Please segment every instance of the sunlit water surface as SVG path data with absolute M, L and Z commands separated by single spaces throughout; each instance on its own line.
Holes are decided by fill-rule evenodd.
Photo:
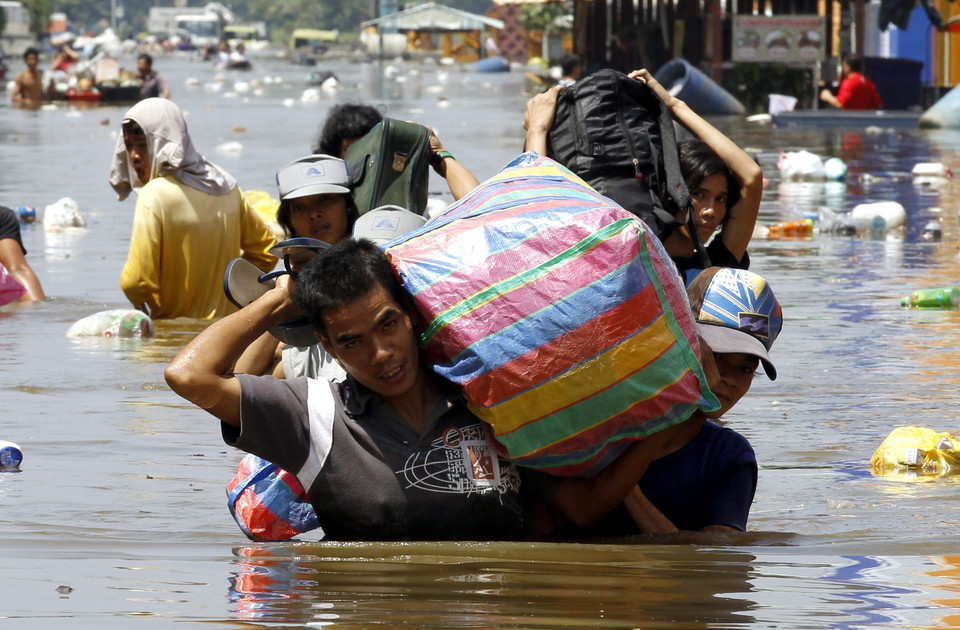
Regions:
M 864 201 L 899 199 L 910 215 L 905 233 L 880 241 L 824 236 L 792 241 L 756 240 L 751 247 L 754 270 L 769 278 L 784 308 L 785 328 L 773 351 L 780 378 L 774 383 L 761 376 L 725 423 L 750 438 L 760 461 L 760 480 L 747 534 L 719 537 L 639 538 L 586 544 L 248 544 L 225 511 L 225 486 L 240 456 L 222 444 L 216 421 L 170 393 L 161 376 L 165 364 L 203 325 L 194 321 L 159 322 L 154 340 L 66 339 L 69 324 L 98 310 L 126 307 L 119 285 L 135 201 L 117 202 L 106 180 L 123 107 L 27 112 L 0 106 L 0 204 L 45 206 L 67 196 L 76 200 L 89 223 L 82 233 L 45 234 L 40 224 L 24 226 L 28 257 L 52 300 L 44 304 L 0 309 L 0 436 L 24 447 L 23 473 L 0 475 L 0 619 L 4 628 L 420 626 L 433 627 L 785 628 L 944 627 L 960 625 L 960 487 L 955 479 L 905 481 L 873 477 L 866 462 L 891 428 L 913 423 L 950 431 L 957 429 L 960 312 L 901 311 L 898 298 L 918 288 L 958 283 L 957 183 L 917 188 L 908 173 L 917 161 L 943 161 L 960 172 L 960 134 L 944 131 L 781 129 L 720 119 L 717 123 L 742 145 L 755 151 L 769 180 L 761 212 L 761 223 L 799 218 L 822 204 L 843 212 Z M 169 55 L 156 59 L 187 119 L 197 149 L 235 175 L 245 189 L 273 190 L 276 168 L 307 152 L 327 110 L 337 100 L 362 99 L 382 106 L 388 115 L 432 124 L 450 150 L 483 180 L 515 156 L 522 146 L 523 74 L 479 75 L 457 69 L 397 64 L 402 81 L 383 79 L 382 66 L 342 63 L 332 65 L 343 87 L 304 103 L 307 69 L 275 58 L 256 58 L 254 70 L 217 82 L 212 66 Z M 851 169 L 846 183 L 782 184 L 775 165 L 779 151 L 802 148 L 843 158 Z M 944 234 L 940 243 L 920 242 L 920 231 L 931 218 L 941 218 Z M 432 175 L 437 197 L 450 200 L 443 183 Z M 240 143 L 242 151 L 218 152 L 226 143 Z

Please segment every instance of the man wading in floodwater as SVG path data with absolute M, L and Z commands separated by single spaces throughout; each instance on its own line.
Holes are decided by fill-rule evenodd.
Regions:
M 346 239 L 322 251 L 302 269 L 295 284 L 288 275 L 279 277 L 275 287 L 247 307 L 212 324 L 183 349 L 165 370 L 166 381 L 175 392 L 220 419 L 224 441 L 295 473 L 308 494 L 328 540 L 479 540 L 512 539 L 549 532 L 549 519 L 534 519 L 533 514 L 542 515 L 544 502 L 576 525 L 589 526 L 620 503 L 636 484 L 665 441 L 681 424 L 634 443 L 606 469 L 591 478 L 556 477 L 519 468 L 495 455 L 477 418 L 468 410 L 457 389 L 431 372 L 421 361 L 414 331 L 417 315 L 382 251 L 370 241 Z M 285 379 L 231 373 L 235 362 L 245 348 L 268 329 L 305 312 L 325 350 L 342 364 L 348 375 L 343 384 L 304 378 Z

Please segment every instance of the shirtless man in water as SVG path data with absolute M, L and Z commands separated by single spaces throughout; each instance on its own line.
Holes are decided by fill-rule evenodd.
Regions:
M 29 106 L 39 106 L 43 99 L 42 75 L 37 69 L 39 58 L 39 50 L 31 47 L 24 52 L 23 57 L 27 67 L 15 77 L 15 84 L 12 96 L 12 103 Z

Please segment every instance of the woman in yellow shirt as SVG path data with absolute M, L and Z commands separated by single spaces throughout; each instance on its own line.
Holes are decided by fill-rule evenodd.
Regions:
M 133 189 L 138 194 L 129 254 L 121 276 L 121 287 L 132 304 L 155 319 L 182 317 L 208 319 L 222 316 L 236 310 L 224 295 L 222 284 L 225 268 L 231 259 L 242 256 L 265 272 L 273 269 L 277 260 L 268 250 L 275 245 L 275 238 L 258 214 L 247 204 L 234 178 L 223 169 L 209 162 L 194 149 L 182 112 L 173 102 L 158 97 L 142 100 L 127 112 L 122 121 L 122 136 L 118 139 L 109 181 L 123 201 Z

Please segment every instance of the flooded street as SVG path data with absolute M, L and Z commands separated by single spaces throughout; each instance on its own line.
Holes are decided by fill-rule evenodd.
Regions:
M 823 205 L 842 213 L 863 202 L 897 200 L 908 212 L 907 230 L 881 241 L 821 234 L 805 240 L 753 240 L 750 268 L 768 279 L 784 309 L 784 328 L 772 353 L 779 376 L 774 383 L 762 376 L 723 422 L 751 440 L 759 463 L 759 484 L 746 535 L 646 537 L 578 544 L 477 543 L 249 544 L 226 510 L 225 487 L 241 455 L 223 444 L 216 420 L 173 394 L 163 382 L 163 368 L 203 324 L 191 320 L 157 321 L 158 337 L 148 341 L 63 337 L 71 323 L 100 310 L 129 307 L 118 284 L 128 247 L 135 199 L 118 202 L 106 179 L 124 107 L 22 111 L 0 106 L 0 204 L 43 207 L 70 196 L 87 219 L 87 230 L 47 234 L 40 223 L 23 226 L 24 245 L 50 302 L 0 309 L 0 439 L 19 443 L 25 456 L 20 474 L 0 474 L 0 625 L 4 628 L 270 628 L 394 626 L 568 628 L 940 628 L 960 625 L 960 478 L 900 480 L 872 476 L 868 459 L 892 428 L 913 424 L 960 433 L 960 311 L 902 310 L 899 299 L 917 289 L 960 284 L 960 178 L 935 186 L 916 186 L 909 172 L 917 162 L 941 162 L 960 172 L 960 132 L 819 128 L 783 129 L 725 119 L 713 121 L 742 146 L 756 153 L 767 178 L 760 224 L 799 219 Z M 459 69 L 397 63 L 400 80 L 383 78 L 382 66 L 342 62 L 310 69 L 273 58 L 254 58 L 254 69 L 217 83 L 212 65 L 174 56 L 157 56 L 154 66 L 167 80 L 200 152 L 236 177 L 242 188 L 275 192 L 275 170 L 309 151 L 328 108 L 340 100 L 361 100 L 382 106 L 387 116 L 431 124 L 451 152 L 483 181 L 523 150 L 523 73 L 475 75 Z M 846 182 L 781 182 L 776 164 L 780 151 L 801 149 L 842 158 L 850 168 Z M 343 83 L 341 89 L 302 100 L 310 70 L 333 70 Z M 941 220 L 942 241 L 922 242 L 921 231 L 931 219 Z M 450 201 L 444 182 L 431 174 L 434 194 Z

